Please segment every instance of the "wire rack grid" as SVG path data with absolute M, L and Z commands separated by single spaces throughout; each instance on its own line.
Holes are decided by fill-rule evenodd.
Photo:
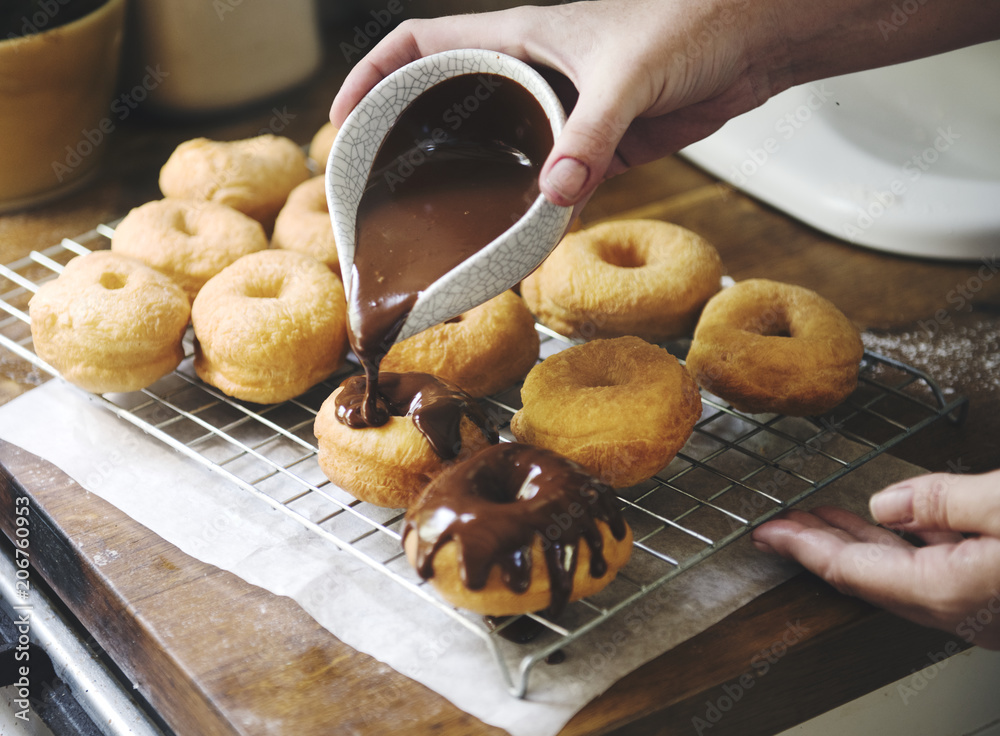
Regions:
M 319 469 L 313 421 L 324 399 L 358 366 L 349 363 L 336 375 L 292 401 L 268 407 L 235 401 L 197 379 L 192 366 L 193 340 L 189 332 L 185 345 L 187 357 L 175 372 L 139 393 L 94 396 L 100 404 L 198 463 L 215 470 L 243 489 L 393 580 L 402 590 L 437 608 L 479 637 L 491 653 L 510 694 L 524 698 L 532 669 L 612 617 L 747 533 L 750 529 L 822 489 L 942 417 L 959 423 L 967 404 L 961 396 L 947 399 L 932 379 L 920 371 L 887 358 L 866 353 L 858 389 L 844 404 L 822 417 L 801 419 L 772 415 L 743 415 L 712 396 L 703 396 L 703 414 L 686 446 L 668 466 L 652 480 L 619 492 L 622 510 L 635 535 L 632 558 L 602 592 L 572 604 L 555 622 L 537 614 L 495 623 L 456 609 L 442 601 L 410 568 L 399 545 L 403 513 L 362 503 L 328 481 Z M 34 354 L 27 303 L 43 282 L 57 276 L 72 257 L 109 246 L 113 222 L 0 268 L 0 344 L 16 356 L 15 362 L 0 354 L 0 370 L 24 383 L 37 384 L 58 373 Z M 519 407 L 519 385 L 483 401 L 501 428 L 502 439 L 510 440 L 509 419 Z M 539 325 L 542 341 L 541 360 L 573 343 Z M 513 630 L 523 631 L 525 622 L 534 630 L 531 641 L 514 641 Z M 679 342 L 666 346 L 682 359 L 687 345 Z

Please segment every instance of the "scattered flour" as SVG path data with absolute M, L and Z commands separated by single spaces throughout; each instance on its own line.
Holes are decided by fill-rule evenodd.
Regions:
M 929 374 L 946 393 L 985 394 L 1000 398 L 1000 322 L 975 316 L 960 321 L 957 317 L 933 332 L 924 328 L 901 332 L 867 332 L 862 335 L 865 346 L 871 352 L 900 360 Z

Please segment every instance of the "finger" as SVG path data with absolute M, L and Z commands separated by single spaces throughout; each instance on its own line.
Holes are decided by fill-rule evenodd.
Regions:
M 907 531 L 938 531 L 975 532 L 1000 537 L 1000 470 L 980 475 L 955 475 L 938 473 L 917 477 L 892 486 L 874 495 L 869 503 L 873 517 L 882 524 Z
M 888 600 L 882 589 L 891 573 L 887 571 L 906 567 L 913 548 L 901 548 L 892 542 L 885 544 L 856 541 L 845 531 L 828 526 L 815 526 L 786 521 L 766 523 L 753 532 L 755 541 L 762 542 L 779 555 L 796 561 L 808 570 L 818 575 L 843 593 L 864 598 L 885 606 Z
M 751 535 L 751 539 L 757 547 L 763 551 L 773 552 L 791 558 L 787 543 L 787 535 L 794 535 L 809 530 L 825 533 L 831 535 L 845 544 L 857 541 L 852 535 L 845 531 L 832 526 L 820 517 L 810 513 L 793 509 L 786 512 L 754 529 Z
M 880 526 L 873 525 L 850 511 L 836 507 L 818 507 L 811 512 L 835 527 L 845 530 L 858 540 L 880 544 L 894 545 L 904 549 L 913 546 L 898 533 Z M 939 532 L 917 532 L 914 536 L 927 544 L 956 544 L 962 541 L 966 537 L 956 532 Z
M 845 509 L 827 506 L 815 508 L 812 513 L 833 527 L 844 531 L 857 541 L 908 549 L 913 547 L 897 534 L 884 528 L 874 525 L 857 515 Z
M 943 545 L 948 544 L 953 545 L 961 542 L 966 538 L 958 532 L 942 531 L 918 531 L 913 534 L 927 545 Z
M 792 509 L 778 516 L 775 520 L 785 520 L 801 526 L 830 531 L 846 541 L 858 541 L 897 546 L 907 548 L 912 546 L 895 533 L 872 524 L 853 513 L 839 507 L 823 506 L 808 512 Z M 777 522 L 772 521 L 764 524 L 761 528 Z
M 636 114 L 622 83 L 605 84 L 599 79 L 594 79 L 583 89 L 541 172 L 540 181 L 541 190 L 550 201 L 561 206 L 571 206 L 588 197 L 607 176 L 619 173 L 630 165 L 620 158 L 612 168 L 618 145 Z
M 831 527 L 817 517 L 805 518 L 791 516 L 770 521 L 754 529 L 750 536 L 757 548 L 773 552 L 788 559 L 793 559 L 808 567 L 799 555 L 804 551 L 808 551 L 818 557 L 836 557 L 846 546 L 856 542 L 846 532 Z

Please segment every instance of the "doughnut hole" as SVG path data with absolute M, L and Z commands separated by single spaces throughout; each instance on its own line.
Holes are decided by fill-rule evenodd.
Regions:
M 793 322 L 785 305 L 778 304 L 771 307 L 761 314 L 753 317 L 752 322 L 747 332 L 764 337 L 795 337 Z
M 124 288 L 127 282 L 127 276 L 117 271 L 107 271 L 102 273 L 99 279 L 100 285 L 107 290 L 112 291 Z
M 640 249 L 633 241 L 629 240 L 624 242 L 603 241 L 600 245 L 598 256 L 603 262 L 616 267 L 626 269 L 641 268 L 648 265 L 647 254 Z
M 285 289 L 287 280 L 285 276 L 281 274 L 265 274 L 245 284 L 244 296 L 254 299 L 280 299 Z
M 192 218 L 193 211 L 189 210 L 178 209 L 173 212 L 171 225 L 176 231 L 182 235 L 190 237 L 197 235 L 197 218 Z

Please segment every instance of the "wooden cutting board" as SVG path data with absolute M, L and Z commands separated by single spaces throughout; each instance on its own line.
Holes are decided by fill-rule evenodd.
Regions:
M 439 733 L 460 736 L 503 733 L 454 708 L 448 701 L 366 655 L 355 652 L 319 626 L 290 599 L 274 595 L 186 555 L 76 483 L 52 465 L 11 444 L 0 442 L 0 525 L 10 537 L 15 496 L 24 495 L 31 499 L 30 555 L 35 568 L 177 734 L 392 734 Z M 742 695 L 712 729 L 713 734 L 767 734 L 834 706 L 925 664 L 927 651 L 944 651 L 951 641 L 947 635 L 913 626 L 838 594 L 811 576 L 802 575 L 760 598 L 705 632 L 628 676 L 574 718 L 564 734 L 635 733 L 695 733 L 716 700 L 727 705 L 737 691 Z M 761 677 L 759 657 L 787 644 L 790 621 L 804 634 L 781 652 L 781 666 Z

